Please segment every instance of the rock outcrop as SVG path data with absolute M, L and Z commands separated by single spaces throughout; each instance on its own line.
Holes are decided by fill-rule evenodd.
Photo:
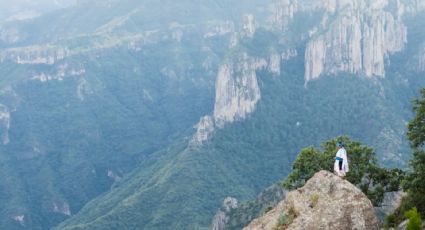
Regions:
M 0 140 L 1 144 L 5 145 L 9 143 L 9 133 L 11 116 L 10 111 L 7 107 L 1 104 L 0 105 Z
M 334 75 L 345 73 L 372 78 L 379 77 L 385 77 L 385 66 L 390 65 L 389 56 L 395 53 L 403 51 L 407 42 L 407 28 L 403 21 L 404 16 L 414 14 L 425 9 L 425 5 L 416 1 L 382 0 L 372 1 L 360 0 L 280 0 L 270 6 L 271 15 L 268 19 L 268 25 L 263 28 L 271 29 L 282 36 L 279 42 L 298 40 L 305 44 L 304 59 L 304 72 L 305 84 L 324 75 Z M 298 50 L 288 47 L 285 51 L 272 49 L 267 55 L 262 58 L 249 57 L 246 53 L 239 53 L 226 60 L 219 68 L 216 83 L 216 101 L 213 115 L 201 118 L 199 124 L 195 126 L 197 133 L 194 137 L 192 143 L 200 143 L 207 140 L 214 128 L 223 128 L 225 124 L 244 118 L 253 111 L 261 96 L 256 76 L 256 70 L 263 67 L 276 76 L 280 75 L 282 62 L 298 55 Z M 253 15 L 245 14 L 242 19 L 242 29 L 237 33 L 234 23 L 226 22 L 210 28 L 209 32 L 204 34 L 205 38 L 223 35 L 230 35 L 230 47 L 237 49 L 239 39 L 246 37 L 253 37 L 257 28 L 263 26 L 256 23 Z M 290 30 L 292 22 L 296 22 L 300 16 L 306 16 L 310 20 L 300 33 L 294 33 Z M 416 69 L 425 69 L 425 55 L 419 55 Z
M 316 33 L 312 33 L 313 38 L 308 42 L 305 54 L 305 80 L 308 81 L 316 78 L 323 74 L 337 74 L 342 72 L 356 74 L 362 74 L 369 77 L 377 76 L 381 77 L 385 77 L 385 70 L 386 58 L 391 54 L 403 50 L 404 46 L 407 41 L 407 29 L 401 20 L 400 15 L 387 11 L 389 1 L 384 0 L 380 1 L 369 2 L 360 0 L 353 0 L 351 1 L 337 1 L 335 7 L 328 7 L 326 12 L 323 17 L 322 22 Z M 331 17 L 337 18 L 334 21 L 326 20 Z M 337 11 L 333 10 L 337 7 Z
M 204 34 L 204 38 L 207 38 L 219 36 L 223 36 L 227 34 L 233 33 L 235 30 L 235 26 L 233 22 L 231 21 L 223 21 L 225 22 L 216 23 L 212 23 L 208 25 L 207 26 L 207 30 Z
M 243 16 L 243 29 L 242 34 L 248 37 L 253 37 L 255 33 L 256 29 L 256 25 L 254 15 L 250 14 L 247 14 Z
M 275 208 L 268 212 L 263 216 L 251 222 L 244 230 L 270 230 L 280 226 L 283 229 L 369 229 L 367 230 L 379 229 L 379 221 L 375 214 L 373 206 L 370 200 L 356 187 L 347 181 L 342 179 L 327 171 L 320 171 L 313 176 L 304 186 L 287 194 L 286 199 L 280 202 Z
M 216 97 L 214 111 L 214 119 L 218 127 L 223 127 L 225 123 L 234 121 L 239 118 L 244 118 L 254 110 L 255 106 L 261 97 L 259 86 L 257 81 L 256 70 L 267 67 L 267 62 L 264 60 L 258 60 L 250 57 L 245 53 L 243 53 L 225 63 L 220 67 L 216 83 Z
M 61 202 L 54 202 L 53 205 L 53 210 L 51 210 L 55 213 L 59 213 L 62 214 L 66 216 L 71 216 L 70 206 L 69 206 L 68 202 L 64 201 L 59 201 Z
M 296 15 L 305 15 L 309 17 L 316 17 L 314 25 L 299 35 L 299 39 L 306 41 L 305 58 L 305 81 L 307 82 L 322 75 L 333 75 L 341 73 L 359 74 L 369 77 L 385 77 L 385 66 L 390 64 L 388 60 L 389 55 L 402 51 L 407 43 L 407 28 L 403 21 L 403 16 L 415 14 L 425 9 L 425 4 L 419 1 L 379 0 L 375 1 L 359 0 L 281 0 L 270 7 L 272 12 L 268 22 L 275 31 L 287 31 Z
M 261 215 L 265 212 L 278 204 L 281 200 L 285 198 L 287 192 L 279 183 L 271 186 L 259 194 L 255 200 L 238 204 L 235 199 L 233 201 L 230 197 L 225 198 L 222 206 L 215 216 L 212 223 L 212 230 L 228 230 L 241 229 L 254 219 Z
M 226 197 L 224 200 L 221 208 L 214 217 L 213 223 L 212 226 L 212 230 L 225 230 L 226 228 L 226 224 L 227 224 L 229 220 L 229 216 L 226 214 L 228 213 L 232 210 L 237 208 L 238 207 L 238 203 L 237 199 L 230 197 Z
M 271 55 L 270 53 L 269 58 L 268 71 L 272 73 L 273 75 L 278 76 L 280 75 L 281 65 L 281 60 L 284 58 L 276 52 L 271 52 Z
M 17 48 L 13 48 L 5 50 L 0 53 L 0 61 L 9 60 L 19 64 L 48 64 L 50 65 L 55 63 L 58 61 L 63 59 L 69 55 L 70 51 L 66 48 L 47 45 L 41 46 L 34 46 Z
M 199 144 L 206 140 L 214 130 L 214 127 L 223 128 L 226 123 L 230 123 L 240 119 L 245 119 L 248 115 L 254 111 L 256 105 L 261 98 L 261 94 L 256 75 L 256 70 L 264 69 L 268 66 L 273 69 L 277 67 L 269 65 L 265 59 L 262 59 L 249 57 L 247 53 L 242 53 L 230 58 L 221 65 L 218 72 L 215 89 L 216 89 L 216 95 L 213 115 L 202 117 L 196 126 L 197 132 L 192 139 L 191 144 Z
M 422 44 L 420 49 L 413 62 L 416 62 L 416 65 L 414 67 L 415 70 L 419 72 L 424 72 L 425 70 L 425 44 Z
M 398 192 L 386 192 L 383 199 L 382 203 L 379 207 L 375 207 L 375 210 L 378 216 L 381 220 L 383 222 L 385 221 L 385 217 L 393 213 L 401 204 L 403 198 L 407 195 L 405 192 L 401 191 L 396 191 Z
M 207 116 L 202 117 L 197 125 L 195 125 L 196 131 L 196 133 L 192 139 L 191 142 L 192 145 L 197 145 L 195 144 L 201 143 L 209 139 L 209 138 L 211 134 L 214 130 L 214 119 L 210 116 L 207 115 Z
M 34 74 L 33 75 L 31 79 L 32 80 L 37 80 L 41 82 L 53 81 L 54 80 L 61 81 L 65 79 L 67 77 L 78 77 L 83 76 L 86 72 L 85 68 L 81 67 L 72 67 L 67 64 L 62 64 L 64 65 L 59 65 L 56 69 L 55 73 L 46 73 L 42 72 Z
M 285 30 L 292 19 L 293 19 L 294 15 L 298 10 L 298 0 L 281 0 L 270 6 L 272 13 L 268 20 L 269 23 L 277 30 Z

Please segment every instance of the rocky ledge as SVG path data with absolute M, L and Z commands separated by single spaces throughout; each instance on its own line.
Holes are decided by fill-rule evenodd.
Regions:
M 374 211 L 374 208 L 370 200 L 356 187 L 349 182 L 327 171 L 320 171 L 313 176 L 303 187 L 288 193 L 286 199 L 282 201 L 274 208 L 261 217 L 252 221 L 244 230 L 261 230 L 284 229 L 367 229 L 369 230 L 379 229 L 379 221 Z

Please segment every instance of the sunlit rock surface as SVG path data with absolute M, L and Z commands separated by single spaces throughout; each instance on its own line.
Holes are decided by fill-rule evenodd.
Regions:
M 287 229 L 372 229 L 379 229 L 379 221 L 375 214 L 371 201 L 356 187 L 347 181 L 327 171 L 320 171 L 313 176 L 303 187 L 288 193 L 285 200 L 281 201 L 275 208 L 268 212 L 263 216 L 252 221 L 244 230 L 271 230 L 278 226 L 279 219 L 284 214 L 287 218 Z

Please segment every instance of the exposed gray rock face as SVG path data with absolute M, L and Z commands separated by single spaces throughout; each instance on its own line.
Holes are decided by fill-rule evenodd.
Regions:
M 324 75 L 335 75 L 341 73 L 346 73 L 362 75 L 369 77 L 385 77 L 385 65 L 390 64 L 388 59 L 389 55 L 403 50 L 407 41 L 407 29 L 401 18 L 406 14 L 421 11 L 423 4 L 414 1 L 382 0 L 372 1 L 362 0 L 281 0 L 269 6 L 272 15 L 268 18 L 269 28 L 280 31 L 286 31 L 293 19 L 298 13 L 309 14 L 317 14 L 317 23 L 311 28 L 303 32 L 300 38 L 306 40 L 306 47 L 304 55 L 305 73 L 305 83 Z M 220 66 L 216 83 L 216 97 L 214 113 L 211 117 L 215 125 L 206 127 L 201 121 L 196 127 L 202 127 L 194 137 L 201 142 L 206 141 L 207 130 L 212 132 L 215 126 L 221 128 L 227 123 L 246 118 L 254 109 L 261 96 L 256 77 L 255 71 L 260 68 L 265 68 L 275 76 L 280 75 L 282 60 L 288 60 L 298 55 L 297 50 L 292 47 L 284 51 L 272 51 L 264 59 L 255 59 L 245 54 L 240 54 L 226 61 Z M 210 33 L 205 34 L 206 37 L 228 34 L 234 34 L 230 40 L 230 47 L 237 46 L 239 38 L 246 36 L 251 37 L 255 35 L 256 23 L 253 15 L 247 14 L 243 18 L 242 29 L 239 33 L 235 32 L 233 23 L 224 23 L 212 29 Z M 422 55 L 418 62 L 419 67 L 425 69 L 425 55 Z
M 228 221 L 228 217 L 226 215 L 224 211 L 220 211 L 214 216 L 213 223 L 211 229 L 214 230 L 224 230 L 226 229 L 226 225 Z
M 7 107 L 1 104 L 0 105 L 0 140 L 3 145 L 5 145 L 9 143 L 9 133 L 11 116 L 10 111 Z
M 55 73 L 42 73 L 44 72 L 34 74 L 31 79 L 32 80 L 37 80 L 43 82 L 57 80 L 57 81 L 61 81 L 68 77 L 80 77 L 84 75 L 86 71 L 85 68 L 79 67 L 72 67 L 67 64 L 63 64 L 58 66 Z
M 201 143 L 206 140 L 214 130 L 214 127 L 223 128 L 225 124 L 234 122 L 235 120 L 244 119 L 255 110 L 255 106 L 261 97 L 260 89 L 257 81 L 256 70 L 261 69 L 265 69 L 269 65 L 265 59 L 261 59 L 249 57 L 245 52 L 240 54 L 236 54 L 235 57 L 230 58 L 220 66 L 216 82 L 216 95 L 213 115 L 201 118 L 200 122 L 196 125 L 197 131 L 191 142 L 192 144 Z
M 50 65 L 55 63 L 59 60 L 63 59 L 69 55 L 69 50 L 65 48 L 62 48 L 50 46 L 36 46 L 17 48 L 8 49 L 0 53 L 0 61 L 9 60 L 15 62 L 19 64 L 50 64 Z
M 255 109 L 255 106 L 261 97 L 260 91 L 257 80 L 256 71 L 258 69 L 264 68 L 267 66 L 267 62 L 263 59 L 257 59 L 249 57 L 245 52 L 226 62 L 220 67 L 216 83 L 216 97 L 214 111 L 214 119 L 218 127 L 223 127 L 225 123 L 232 122 L 237 119 L 243 119 Z
M 270 56 L 269 54 L 268 70 L 270 72 L 274 75 L 276 76 L 280 75 L 281 63 L 281 59 L 284 59 L 276 52 L 271 52 Z
M 223 204 L 220 211 L 216 214 L 213 220 L 212 226 L 212 230 L 224 230 L 226 229 L 226 225 L 229 220 L 229 217 L 225 214 L 227 213 L 234 209 L 235 209 L 238 207 L 238 203 L 237 199 L 230 197 L 226 197 L 223 202 Z
M 371 201 L 356 187 L 347 181 L 342 179 L 327 171 L 320 171 L 313 176 L 303 187 L 288 193 L 285 200 L 281 201 L 274 209 L 268 212 L 263 216 L 251 222 L 244 230 L 270 230 L 275 228 L 278 224 L 278 220 L 283 215 L 287 215 L 287 229 L 372 229 L 379 229 L 379 221 L 375 214 Z
M 392 54 L 403 50 L 407 40 L 407 30 L 401 18 L 407 14 L 414 14 L 425 9 L 423 1 L 379 0 L 375 1 L 359 0 L 281 0 L 270 6 L 271 15 L 268 21 L 272 28 L 281 31 L 286 31 L 295 16 L 299 13 L 309 14 L 317 13 L 317 24 L 300 37 L 307 40 L 307 44 L 305 52 L 305 81 L 307 82 L 324 74 L 332 75 L 340 73 L 362 74 L 368 77 L 385 77 L 385 64 L 389 65 L 387 57 Z
M 408 221 L 408 220 L 403 221 L 402 224 L 401 222 L 397 228 L 397 230 L 406 230 L 407 229 Z
M 255 33 L 256 29 L 256 25 L 254 15 L 250 14 L 247 14 L 243 16 L 243 30 L 242 34 L 248 37 L 253 37 L 253 36 Z
M 76 90 L 76 94 L 80 101 L 84 101 L 87 95 L 93 94 L 94 92 L 91 87 L 88 81 L 83 77 L 81 77 L 78 82 L 77 88 Z M 144 94 L 146 94 L 146 91 L 144 91 Z M 147 96 L 149 96 L 148 94 Z
M 402 191 L 399 191 L 395 192 L 388 192 L 384 194 L 384 198 L 380 207 L 375 208 L 376 211 L 379 217 L 380 216 L 385 217 L 389 215 L 395 211 L 400 205 L 402 200 L 402 198 L 406 196 L 406 193 Z M 381 221 L 385 221 L 382 218 Z
M 292 19 L 293 19 L 294 15 L 298 10 L 299 4 L 298 5 L 298 0 L 281 0 L 270 6 L 270 10 L 272 13 L 268 20 L 268 21 L 275 29 L 280 30 L 285 30 Z
M 207 26 L 207 30 L 204 35 L 204 38 L 216 37 L 217 36 L 223 36 L 227 34 L 233 33 L 235 30 L 235 26 L 233 22 L 231 21 L 223 21 L 225 22 L 215 23 L 211 23 L 211 24 Z
M 192 146 L 193 145 L 196 145 L 205 141 L 209 139 L 210 136 L 214 130 L 214 119 L 210 116 L 206 116 L 202 117 L 197 125 L 195 125 L 196 131 L 196 133 L 191 141 Z
M 255 218 L 261 215 L 265 212 L 272 207 L 274 207 L 286 196 L 287 192 L 280 184 L 274 184 L 259 194 L 254 201 L 246 202 L 235 205 L 234 206 L 235 202 L 230 203 L 228 198 L 225 199 L 222 206 L 215 216 L 212 225 L 212 229 L 217 230 L 231 230 L 240 229 L 246 225 L 250 222 Z M 227 203 L 229 205 L 224 205 Z
M 60 201 L 62 202 L 54 202 L 53 205 L 53 212 L 58 213 L 60 213 L 66 216 L 71 216 L 71 213 L 70 208 L 68 202 Z
M 407 41 L 407 30 L 398 14 L 386 11 L 389 1 L 384 0 L 371 2 L 360 0 L 342 1 L 342 0 L 328 6 L 322 20 L 322 24 L 317 33 L 312 32 L 313 38 L 308 42 L 305 54 L 305 80 L 307 82 L 318 77 L 322 74 L 336 74 L 342 72 L 357 74 L 363 74 L 369 77 L 376 76 L 385 77 L 385 71 L 386 57 L 393 53 L 403 50 L 404 46 Z M 326 20 L 330 17 L 336 17 L 336 20 Z
M 407 0 L 401 1 L 403 0 L 397 0 L 397 4 L 400 6 L 398 12 L 399 10 L 400 14 L 407 13 L 411 13 L 415 14 L 425 10 L 425 1 L 419 0 Z M 402 2 L 404 4 L 399 4 Z
M 23 215 L 17 215 L 12 217 L 12 219 L 18 223 L 22 226 L 25 226 L 25 215 L 21 214 Z
M 306 50 L 305 57 L 305 78 L 306 82 L 313 79 L 317 78 L 321 75 L 324 70 L 325 60 L 325 44 L 323 40 L 324 39 L 319 38 L 318 40 L 310 42 Z
M 416 68 L 415 68 L 418 72 L 422 72 L 425 71 L 425 44 L 423 44 L 417 55 L 415 62 L 417 62 Z
M 288 49 L 283 52 L 282 52 L 281 56 L 282 60 L 288 60 L 292 58 L 297 56 L 298 55 L 298 51 L 296 49 L 292 48 L 291 48 L 289 49 Z

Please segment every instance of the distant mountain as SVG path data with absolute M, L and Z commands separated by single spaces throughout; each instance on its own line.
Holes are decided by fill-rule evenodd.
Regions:
M 323 1 L 301 0 L 264 1 L 252 0 L 243 2 L 230 0 L 200 1 L 125 1 L 80 1 L 71 7 L 51 12 L 30 20 L 1 22 L 0 27 L 0 174 L 4 180 L 0 181 L 0 229 L 47 229 L 55 226 L 60 229 L 207 229 L 223 198 L 230 196 L 242 201 L 250 199 L 269 185 L 286 176 L 296 155 L 303 146 L 317 144 L 331 137 L 347 134 L 375 148 L 382 165 L 404 167 L 410 154 L 404 135 L 406 122 L 412 116 L 410 104 L 419 87 L 424 86 L 425 58 L 425 4 L 419 1 Z
M 76 4 L 78 2 L 75 0 L 40 0 L 36 1 L 20 0 L 16 0 L 12 1 L 0 1 L 0 22 L 7 21 L 26 20 L 34 18 L 46 13 L 56 10 L 65 8 Z

